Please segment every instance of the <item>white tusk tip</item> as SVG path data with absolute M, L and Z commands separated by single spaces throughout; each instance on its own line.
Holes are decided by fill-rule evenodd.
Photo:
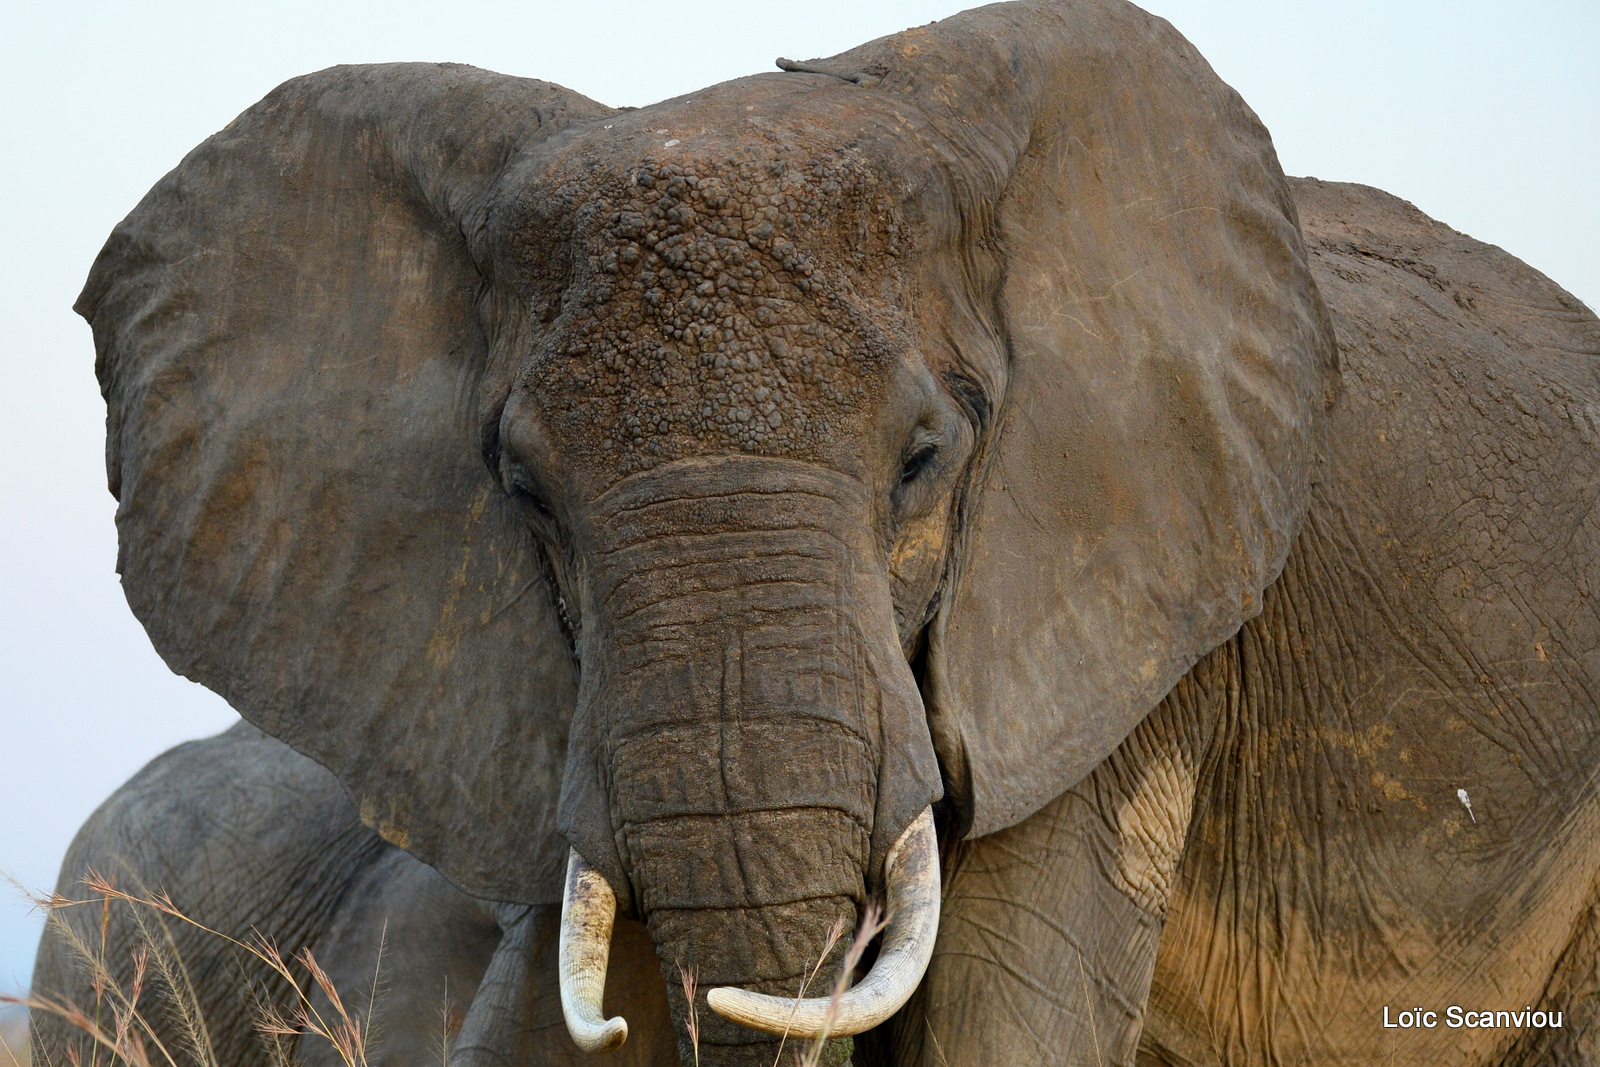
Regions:
M 612 1018 L 580 1035 L 574 1031 L 573 1036 L 581 1051 L 589 1053 L 602 1053 L 614 1051 L 624 1044 L 628 1036 L 628 1024 L 622 1016 Z
M 861 1033 L 884 1022 L 905 1004 L 921 981 L 931 959 L 938 928 L 941 886 L 936 835 L 930 807 L 912 821 L 885 857 L 885 878 L 890 918 L 876 962 L 860 982 L 836 996 L 780 998 L 735 987 L 719 987 L 708 991 L 708 1004 L 716 1013 L 747 1027 L 804 1040 L 826 1035 L 843 1037 Z
M 629 1035 L 625 1018 L 603 1016 L 603 999 L 616 906 L 615 896 L 608 883 L 575 850 L 571 850 L 562 905 L 558 951 L 560 1005 L 571 1037 L 580 1050 L 587 1053 L 610 1052 L 620 1047 Z

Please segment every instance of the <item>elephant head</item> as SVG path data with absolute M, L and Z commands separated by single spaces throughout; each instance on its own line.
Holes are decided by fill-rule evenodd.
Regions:
M 575 1035 L 599 1047 L 615 1040 L 591 1002 L 613 900 L 648 922 L 666 972 L 695 967 L 702 982 L 792 997 L 834 922 L 889 886 L 898 909 L 850 1026 L 873 1026 L 915 986 L 936 900 L 930 804 L 945 835 L 984 834 L 1021 821 L 1100 762 L 1190 666 L 1255 613 L 1299 523 L 1335 357 L 1285 184 L 1259 121 L 1167 24 L 1117 0 L 1034 1 L 983 8 L 850 51 L 638 110 L 616 111 L 550 84 L 441 64 L 335 68 L 285 84 L 193 152 L 116 228 L 77 306 L 95 327 L 126 595 L 170 667 L 219 691 L 248 719 L 335 771 L 372 827 L 481 897 L 537 904 L 568 896 Z M 704 1062 L 755 1063 L 766 1036 L 722 1020 L 704 1020 Z M 745 1019 L 760 1001 L 727 993 L 714 1005 Z

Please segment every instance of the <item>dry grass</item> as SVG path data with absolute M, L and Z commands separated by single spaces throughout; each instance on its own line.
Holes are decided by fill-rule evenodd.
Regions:
M 695 997 L 697 988 L 696 971 L 692 968 L 685 970 L 680 964 L 679 969 L 681 983 L 687 1004 L 687 1030 L 693 1051 L 695 1067 L 700 1067 L 698 1012 Z
M 369 1003 L 364 1019 L 350 1014 L 331 979 L 308 948 L 287 960 L 272 941 L 254 930 L 242 940 L 203 925 L 184 914 L 165 893 L 128 893 L 93 871 L 81 882 L 90 896 L 78 901 L 55 894 L 31 898 L 45 912 L 47 928 L 67 946 L 93 990 L 93 1003 L 87 1006 L 39 993 L 23 997 L 0 996 L 0 1002 L 25 1006 L 30 1012 L 54 1017 L 87 1041 L 88 1056 L 79 1043 L 65 1050 L 66 1064 L 54 1063 L 44 1050 L 35 1050 L 39 1067 L 220 1067 L 202 1009 L 168 923 L 185 924 L 238 949 L 286 982 L 292 992 L 287 1005 L 271 1003 L 258 991 L 252 1005 L 256 1028 L 275 1067 L 291 1067 L 297 1043 L 308 1038 L 328 1043 L 345 1067 L 365 1067 L 376 1003 Z M 119 979 L 107 957 L 113 904 L 121 904 L 134 926 L 127 981 Z M 98 939 L 93 944 L 65 921 L 65 911 L 75 908 L 99 908 Z M 174 1022 L 177 1045 L 169 1045 L 148 1016 L 152 995 Z M 319 1009 L 312 991 L 320 991 L 330 1007 Z M 310 980 L 298 977 L 292 964 L 298 964 Z
M 850 986 L 854 973 L 869 945 L 888 926 L 888 921 L 876 901 L 869 903 L 862 917 L 860 925 L 848 948 L 830 997 L 830 1002 L 823 1027 L 803 1056 L 797 1054 L 795 1058 L 798 1067 L 818 1067 L 832 1028 L 836 1022 L 841 998 Z M 811 972 L 813 978 L 838 938 L 834 935 Z M 802 986 L 801 996 L 797 998 L 796 1010 L 805 993 Z
M 832 992 L 822 1030 L 804 1052 L 792 1052 L 792 1060 L 796 1067 L 818 1067 L 838 1016 L 841 999 L 850 986 L 855 971 L 870 944 L 887 926 L 887 919 L 875 901 L 865 908 L 860 925 L 848 948 Z M 819 956 L 799 988 L 773 1062 L 773 1067 L 779 1067 L 793 1022 L 812 983 L 843 935 L 848 920 L 841 914 L 831 927 Z M 678 967 L 688 1009 L 687 1027 L 696 1067 L 699 1063 L 699 1025 L 695 1000 L 697 985 L 695 971 Z
M 287 1007 L 269 1002 L 258 990 L 253 1003 L 255 1026 L 275 1067 L 293 1067 L 297 1042 L 309 1038 L 326 1042 L 345 1067 L 367 1067 L 380 974 L 375 973 L 364 1017 L 351 1014 L 331 979 L 308 947 L 291 958 L 310 976 L 303 982 L 273 942 L 254 930 L 242 940 L 204 925 L 184 914 L 165 893 L 128 893 L 93 871 L 81 883 L 90 895 L 81 901 L 54 894 L 29 896 L 46 915 L 47 928 L 66 944 L 94 991 L 91 1007 L 41 994 L 26 996 L 0 995 L 0 1005 L 16 1005 L 57 1019 L 89 1042 L 88 1060 L 78 1044 L 65 1050 L 66 1063 L 56 1063 L 41 1049 L 35 1067 L 221 1067 L 195 990 L 167 922 L 185 924 L 244 952 L 284 981 L 293 992 Z M 823 1028 L 806 1050 L 791 1053 L 794 1067 L 819 1067 L 845 992 L 869 945 L 888 925 L 876 902 L 865 908 L 860 925 L 847 950 L 831 994 Z M 119 981 L 107 956 L 113 904 L 123 904 L 134 925 L 135 945 L 130 954 L 131 978 Z M 31 1067 L 25 1018 L 19 1038 L 0 1031 L 0 1067 Z M 697 1067 L 700 1035 L 695 971 L 679 968 L 688 1010 L 688 1031 Z M 140 1003 L 152 992 L 175 1020 L 179 1045 L 168 1046 Z M 794 1013 L 843 934 L 846 920 L 842 914 L 829 931 L 823 948 L 796 995 Z M 97 944 L 88 942 L 64 918 L 68 908 L 99 908 Z M 442 1067 L 450 1064 L 447 1003 L 444 1013 L 446 1034 L 440 1045 Z M 779 1067 L 789 1035 L 786 1028 L 772 1066 Z M 327 999 L 329 1010 L 319 1009 L 312 996 L 315 989 Z M 385 938 L 381 937 L 376 968 L 381 969 Z

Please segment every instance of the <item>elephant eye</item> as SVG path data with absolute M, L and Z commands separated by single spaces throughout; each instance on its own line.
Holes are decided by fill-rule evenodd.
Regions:
M 542 518 L 548 520 L 553 519 L 553 512 L 543 499 L 536 494 L 524 491 L 520 494 L 526 504 Z
M 902 521 L 912 513 L 920 511 L 925 497 L 925 476 L 935 467 L 939 454 L 938 440 L 914 438 L 903 454 L 899 477 L 891 492 L 891 501 L 897 520 Z
M 932 465 L 938 450 L 935 442 L 928 441 L 918 444 L 903 460 L 899 484 L 903 487 L 914 481 Z
M 530 475 L 520 464 L 514 464 L 509 467 L 506 478 L 510 494 L 517 502 L 530 510 L 541 519 L 548 521 L 553 519 L 553 512 L 535 486 Z

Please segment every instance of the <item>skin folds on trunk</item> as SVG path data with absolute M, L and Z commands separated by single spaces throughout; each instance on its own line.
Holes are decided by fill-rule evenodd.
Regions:
M 688 1032 L 679 968 L 695 975 L 701 1064 L 772 1063 L 778 1038 L 731 1023 L 707 1008 L 703 991 L 724 985 L 793 998 L 824 952 L 830 929 L 842 919 L 845 932 L 810 991 L 826 995 L 883 854 L 882 836 L 890 843 L 937 794 L 937 780 L 919 698 L 898 643 L 881 565 L 845 531 L 868 531 L 865 495 L 853 481 L 809 465 L 744 457 L 736 461 L 680 463 L 622 483 L 591 511 L 591 568 L 584 583 L 584 681 L 564 818 L 578 851 L 605 874 L 607 860 L 627 873 L 621 887 L 655 938 L 680 1036 Z M 847 1041 L 830 1050 L 836 1063 L 848 1057 Z

